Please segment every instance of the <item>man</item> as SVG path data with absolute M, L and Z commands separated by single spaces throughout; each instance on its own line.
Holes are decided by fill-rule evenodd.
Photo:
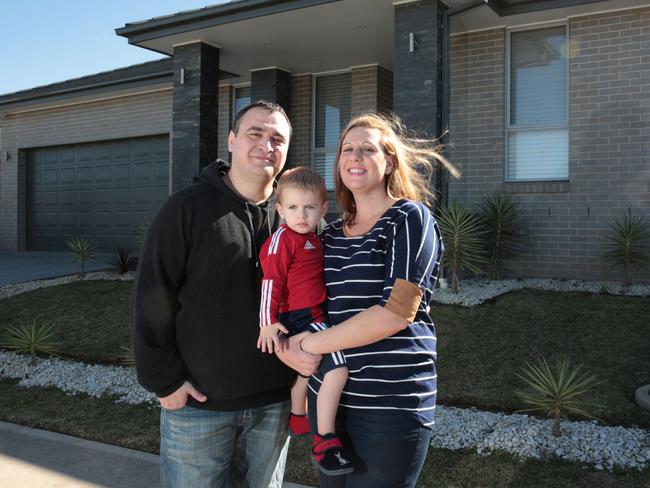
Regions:
M 141 253 L 133 300 L 133 340 L 138 378 L 141 384 L 159 397 L 161 407 L 161 483 L 163 487 L 281 487 L 286 451 L 289 387 L 295 375 L 274 357 L 260 353 L 255 346 L 259 330 L 260 268 L 258 262 L 259 248 L 276 227 L 278 218 L 268 201 L 273 192 L 273 180 L 285 164 L 291 132 L 290 122 L 280 106 L 267 102 L 256 102 L 242 109 L 237 116 L 228 138 L 228 148 L 232 155 L 231 167 L 219 161 L 204 168 L 192 185 L 171 196 L 161 209 L 151 225 Z M 320 359 L 301 352 L 298 343 L 290 341 L 280 356 L 287 364 L 304 374 L 312 374 Z

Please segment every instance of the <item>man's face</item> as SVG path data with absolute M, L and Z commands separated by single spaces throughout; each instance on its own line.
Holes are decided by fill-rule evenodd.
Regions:
M 232 154 L 232 169 L 239 174 L 247 177 L 269 181 L 277 175 L 285 164 L 289 144 L 290 132 L 289 124 L 284 116 L 278 112 L 272 112 L 260 107 L 256 107 L 245 113 L 241 120 L 237 134 L 231 131 L 228 138 L 228 149 Z

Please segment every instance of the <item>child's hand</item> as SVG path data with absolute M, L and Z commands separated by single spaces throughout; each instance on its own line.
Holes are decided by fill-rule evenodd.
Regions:
M 277 322 L 267 326 L 260 327 L 260 334 L 257 343 L 257 348 L 264 352 L 271 354 L 274 352 L 274 345 L 276 350 L 280 347 L 280 340 L 279 336 L 280 332 L 288 335 L 288 331 L 281 323 Z

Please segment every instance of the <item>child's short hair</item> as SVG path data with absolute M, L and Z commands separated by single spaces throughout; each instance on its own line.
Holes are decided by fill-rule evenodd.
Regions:
M 322 202 L 327 201 L 327 196 L 324 178 L 317 172 L 310 168 L 301 166 L 287 170 L 283 173 L 278 182 L 277 195 L 277 199 L 281 204 L 281 199 L 282 189 L 289 186 L 296 187 L 306 191 L 311 191 L 315 193 L 320 197 Z

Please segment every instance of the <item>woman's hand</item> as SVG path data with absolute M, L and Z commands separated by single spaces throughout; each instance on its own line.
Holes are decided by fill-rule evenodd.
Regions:
M 300 344 L 305 338 L 311 335 L 308 331 L 291 337 L 280 339 L 281 346 L 276 349 L 276 354 L 279 359 L 288 366 L 304 376 L 309 376 L 315 373 L 318 369 L 322 356 L 318 354 L 313 355 L 301 349 Z

